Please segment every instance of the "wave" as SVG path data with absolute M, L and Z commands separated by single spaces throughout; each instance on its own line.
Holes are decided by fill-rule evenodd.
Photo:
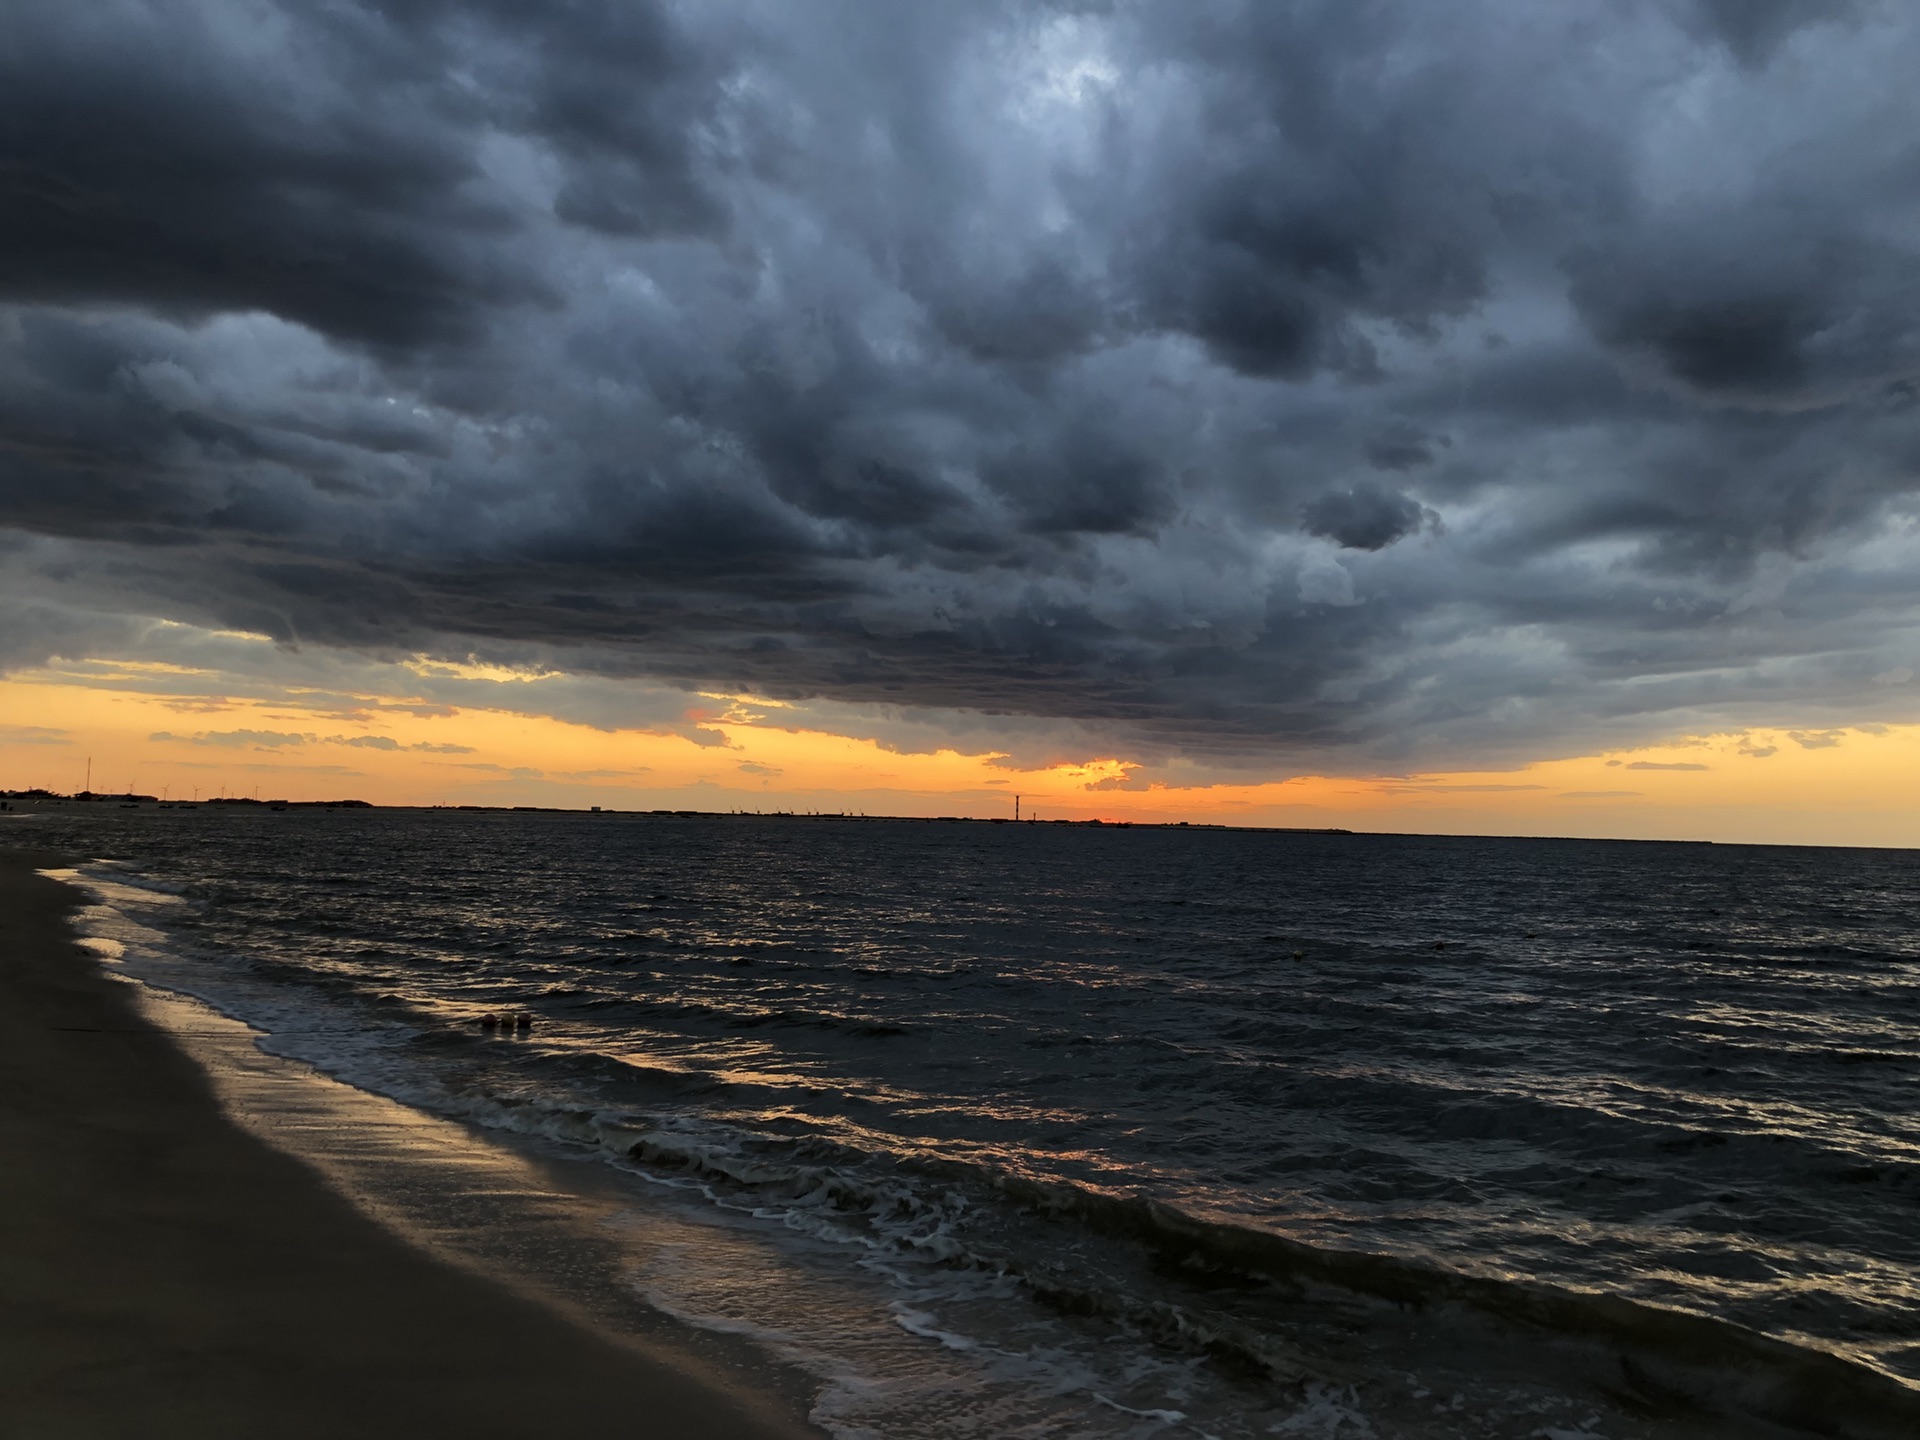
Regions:
M 580 1110 L 549 1110 L 527 1100 L 471 1096 L 461 1108 L 471 1121 L 587 1146 L 654 1177 L 703 1189 L 710 1199 L 787 1223 L 813 1216 L 812 1232 L 925 1264 L 979 1269 L 1013 1278 L 1035 1301 L 1065 1314 L 1110 1318 L 1161 1346 L 1208 1355 L 1228 1371 L 1300 1390 L 1327 1379 L 1327 1358 L 1295 1336 L 1217 1308 L 1115 1285 L 1107 1274 L 1058 1262 L 1082 1245 L 985 1245 L 968 1232 L 982 1195 L 995 1195 L 1030 1217 L 1075 1225 L 1083 1235 L 1140 1247 L 1156 1270 L 1210 1287 L 1256 1286 L 1325 1303 L 1329 1293 L 1385 1304 L 1404 1328 L 1454 1331 L 1477 1324 L 1491 1344 L 1541 1351 L 1556 1373 L 1574 1376 L 1641 1414 L 1742 1422 L 1839 1440 L 1910 1440 L 1920 1433 L 1920 1390 L 1843 1355 L 1767 1335 L 1735 1323 L 1619 1296 L 1462 1272 L 1398 1256 L 1312 1245 L 1271 1230 L 1199 1216 L 1148 1196 L 1111 1194 L 1065 1182 L 1034 1180 L 972 1161 L 867 1152 L 832 1141 L 751 1135 L 702 1124 L 689 1133 L 684 1117 L 646 1118 Z
M 1076 1187 L 1001 1176 L 998 1186 L 1023 1204 L 1074 1217 L 1093 1228 L 1139 1241 L 1175 1263 L 1194 1263 L 1296 1283 L 1328 1285 L 1424 1312 L 1460 1307 L 1532 1330 L 1554 1342 L 1587 1342 L 1600 1366 L 1591 1379 L 1646 1409 L 1695 1411 L 1762 1422 L 1839 1440 L 1910 1440 L 1920 1433 L 1920 1390 L 1843 1356 L 1778 1339 L 1727 1321 L 1609 1295 L 1576 1291 L 1535 1282 L 1469 1275 L 1384 1254 L 1319 1248 L 1267 1230 L 1199 1218 L 1150 1198 L 1108 1196 Z

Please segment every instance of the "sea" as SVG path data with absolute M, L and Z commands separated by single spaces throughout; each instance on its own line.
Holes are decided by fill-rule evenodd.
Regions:
M 550 1264 L 552 1285 L 615 1287 L 676 1323 L 755 1346 L 806 1376 L 813 1422 L 839 1440 L 1017 1437 L 1494 1437 L 1498 1440 L 1920 1434 L 1920 852 L 1881 850 L 780 816 L 120 806 L 63 805 L 0 821 L 0 840 L 64 848 L 94 902 L 80 922 L 117 972 L 239 1022 L 259 1053 L 528 1154 L 615 1216 L 603 1246 Z

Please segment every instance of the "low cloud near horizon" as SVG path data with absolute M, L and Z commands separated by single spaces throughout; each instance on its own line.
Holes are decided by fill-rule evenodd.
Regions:
M 1791 726 L 1800 747 L 1831 746 L 1842 727 L 1912 717 L 1920 634 L 1920 15 L 1877 0 L 1647 0 L 1615 8 L 1567 3 L 832 3 L 438 0 L 117 0 L 108 8 L 17 0 L 0 73 L 0 665 L 143 653 L 158 618 L 381 664 L 425 655 L 632 684 L 635 724 L 707 740 L 690 691 L 870 708 L 876 736 L 932 727 L 990 749 L 1104 743 L 1148 765 L 1421 769 L 1494 765 L 1743 725 Z

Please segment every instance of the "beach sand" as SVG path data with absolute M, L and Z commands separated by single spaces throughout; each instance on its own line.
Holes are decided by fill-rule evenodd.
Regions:
M 237 1128 L 223 1115 L 202 1071 L 166 1037 L 139 1017 L 127 984 L 108 978 L 66 927 L 79 893 L 32 871 L 64 864 L 60 856 L 0 850 L 0 1249 L 0 1435 L 27 1440 L 58 1437 L 392 1436 L 703 1437 L 755 1440 L 819 1435 L 793 1410 L 791 1380 L 756 1391 L 573 1324 L 563 1313 L 422 1251 L 369 1218 L 302 1164 Z

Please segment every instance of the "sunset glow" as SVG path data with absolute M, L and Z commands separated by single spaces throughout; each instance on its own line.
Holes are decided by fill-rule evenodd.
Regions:
M 1920 726 L 1875 725 L 1792 731 L 1757 729 L 1677 736 L 1661 746 L 1541 759 L 1512 769 L 1269 776 L 1190 782 L 1121 754 L 1097 754 L 1024 765 L 1000 749 L 954 746 L 908 750 L 794 721 L 794 706 L 753 696 L 690 695 L 677 730 L 585 724 L 541 709 L 569 676 L 412 659 L 374 671 L 385 679 L 453 679 L 482 691 L 471 703 L 449 703 L 427 690 L 374 693 L 289 685 L 265 695 L 245 676 L 179 664 L 133 661 L 48 666 L 0 681 L 0 787 L 80 791 L 90 768 L 94 791 L 206 800 L 220 795 L 311 800 L 354 798 L 389 805 L 508 805 L 1010 818 L 1018 794 L 1024 818 L 1347 828 L 1376 831 L 1665 837 L 1757 842 L 1920 845 L 1920 817 L 1903 798 L 1920 785 Z M 227 636 L 227 642 L 265 647 L 259 637 Z

